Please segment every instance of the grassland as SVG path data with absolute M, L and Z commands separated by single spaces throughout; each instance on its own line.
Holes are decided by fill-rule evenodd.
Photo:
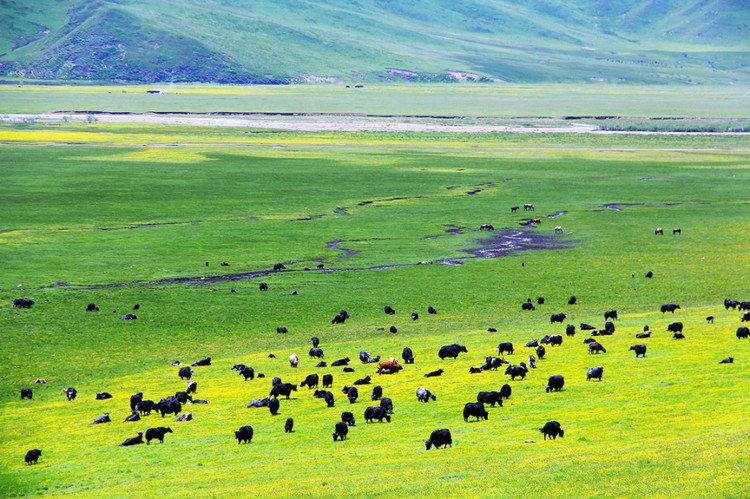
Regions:
M 750 97 L 745 86 L 673 86 L 592 84 L 554 84 L 532 85 L 516 84 L 456 85 L 370 85 L 357 89 L 336 85 L 248 86 L 192 85 L 159 85 L 167 94 L 149 96 L 145 91 L 153 86 L 0 85 L 0 113 L 45 113 L 58 111 L 171 112 L 354 113 L 376 115 L 408 115 L 476 117 L 539 117 L 592 116 L 722 118 L 747 118 L 750 113 Z
M 128 494 L 267 495 L 364 496 L 427 494 L 438 496 L 535 495 L 568 496 L 676 495 L 743 496 L 750 486 L 747 383 L 750 346 L 734 338 L 739 314 L 719 306 L 725 296 L 747 299 L 750 149 L 744 137 L 716 137 L 308 133 L 136 125 L 32 124 L 0 127 L 2 229 L 0 233 L 0 324 L 4 347 L 0 356 L 0 496 L 40 493 L 109 496 Z M 601 313 L 611 307 L 621 311 L 616 334 L 602 340 L 609 352 L 594 358 L 585 351 L 581 333 L 552 349 L 525 381 L 512 382 L 513 395 L 506 407 L 491 409 L 489 422 L 464 423 L 460 409 L 481 390 L 496 389 L 507 381 L 502 372 L 468 373 L 503 340 L 515 343 L 514 364 L 527 358 L 524 342 L 564 329 L 549 324 L 549 313 L 567 312 L 572 323 L 602 324 Z M 362 351 L 396 357 L 407 344 L 416 352 L 416 364 L 393 376 L 373 376 L 396 405 L 392 424 L 367 424 L 362 419 L 369 390 L 351 407 L 358 421 L 346 442 L 333 444 L 330 434 L 342 410 L 351 410 L 339 388 L 375 370 L 354 360 L 355 373 L 345 375 L 339 368 L 315 369 L 306 355 L 311 335 L 319 336 L 328 361 Z M 532 201 L 543 221 L 535 232 L 571 242 L 571 250 L 529 251 L 503 258 L 469 259 L 459 266 L 441 265 L 441 259 L 466 257 L 487 235 L 476 230 L 481 223 L 516 228 L 523 215 L 510 214 L 509 206 Z M 155 400 L 182 388 L 172 360 L 193 361 L 208 355 L 215 359 L 212 367 L 197 368 L 198 394 L 211 404 L 188 406 L 196 420 L 182 424 L 154 416 L 126 425 L 128 395 L 140 390 Z M 302 389 L 272 418 L 265 409 L 245 409 L 247 401 L 267 395 L 272 375 L 294 383 L 313 372 L 334 373 L 334 410 Z M 290 271 L 267 275 L 270 291 L 258 292 L 258 279 L 191 285 L 150 284 L 161 278 L 225 275 L 264 269 L 285 261 Z M 118 448 L 124 438 L 161 423 L 173 428 L 164 445 Z M 424 451 L 423 440 L 440 426 L 452 429 L 455 444 L 450 450 Z M 655 330 L 646 359 L 637 359 L 626 350 L 645 323 Z M 453 341 L 467 345 L 469 353 L 454 361 L 439 361 L 436 349 Z M 247 362 L 269 378 L 244 382 L 229 369 L 234 362 Z M 543 442 L 537 429 L 547 420 L 561 421 L 566 438 Z M 238 447 L 231 431 L 251 423 L 257 433 L 251 445 Z M 543 393 L 548 375 L 565 374 L 567 387 L 561 393 Z M 664 329 L 672 319 L 685 322 L 686 341 L 674 341 Z M 419 385 L 435 391 L 438 401 L 419 405 L 413 394 Z M 519 303 L 539 295 L 548 299 L 536 312 L 521 313 Z M 24 466 L 22 457 L 30 447 L 45 450 L 38 466 Z M 603 382 L 585 382 L 586 367 L 605 366 Z M 653 227 L 683 227 L 683 236 L 654 237 Z M 37 301 L 31 310 L 12 309 L 11 300 L 24 295 Z M 343 307 L 353 316 L 344 326 L 331 326 L 330 318 Z M 684 309 L 665 318 L 657 307 L 664 302 L 679 302 Z M 106 410 L 114 416 L 110 425 L 88 426 L 89 421 Z M 349 257 L 325 244 L 336 240 L 360 253 Z M 135 322 L 117 320 L 136 303 L 142 304 Z M 60 389 L 76 385 L 80 398 L 68 404 Z M 34 386 L 34 401 L 18 401 L 19 388 Z M 294 351 L 304 359 L 296 371 L 285 360 Z M 283 434 L 285 417 L 295 417 L 296 433 Z M 608 203 L 643 203 L 616 211 L 601 207 Z M 332 272 L 308 271 L 321 257 Z M 442 366 L 444 376 L 425 380 L 421 375 Z M 94 401 L 97 390 L 114 394 L 110 401 Z M 462 234 L 448 234 L 446 223 L 463 227 Z M 99 313 L 83 312 L 89 301 L 100 305 Z M 383 305 L 396 307 L 396 317 L 384 316 Z M 379 270 L 355 270 L 396 264 L 408 266 Z M 727 366 L 717 362 L 732 354 L 737 363 Z M 579 296 L 577 306 L 564 305 L 571 294 Z M 30 385 L 37 376 L 49 379 L 47 385 Z M 438 308 L 437 317 L 425 314 L 428 304 Z M 554 225 L 563 225 L 565 235 L 553 236 Z M 411 310 L 421 311 L 420 321 L 409 320 Z M 285 336 L 274 331 L 280 324 L 290 328 Z

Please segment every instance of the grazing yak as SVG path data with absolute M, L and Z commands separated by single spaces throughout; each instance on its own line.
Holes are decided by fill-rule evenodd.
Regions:
M 493 225 L 491 224 L 481 224 L 479 230 L 482 231 L 494 231 L 495 229 Z
M 744 302 L 740 302 L 738 306 L 739 310 L 744 311 L 750 311 L 750 301 L 742 301 Z
M 533 204 L 525 204 L 523 205 L 524 211 L 535 211 L 535 208 Z
M 182 412 L 182 406 L 180 402 L 173 396 L 168 397 L 160 400 L 154 407 L 157 412 L 160 413 L 162 418 L 167 414 L 174 414 L 176 415 Z
M 427 311 L 428 309 L 428 314 L 432 315 L 436 315 L 438 313 L 436 308 L 432 306 L 428 306 Z
M 324 401 L 325 401 L 328 408 L 331 408 L 335 406 L 335 399 L 332 393 L 327 391 L 326 391 L 323 396 Z
M 637 344 L 629 347 L 629 351 L 634 351 L 636 354 L 636 358 L 640 356 L 641 357 L 645 357 L 647 349 L 647 346 L 644 344 Z
M 452 447 L 452 437 L 450 431 L 447 429 L 439 429 L 432 432 L 428 440 L 425 441 L 426 450 L 430 450 L 433 446 L 438 450 L 441 446 L 445 447 L 450 446 Z
M 564 437 L 564 431 L 561 427 L 560 423 L 556 421 L 548 421 L 541 429 L 540 427 L 540 431 L 544 436 L 545 441 L 548 437 L 555 440 L 557 436 Z
M 190 380 L 194 372 L 190 367 L 183 367 L 179 369 L 178 374 L 179 378 L 185 380 Z
M 721 364 L 730 364 L 734 363 L 734 358 L 732 357 L 728 357 L 718 362 Z
M 536 300 L 537 304 L 541 305 L 545 303 L 545 298 L 540 296 L 541 297 L 537 297 Z
M 465 422 L 468 422 L 469 417 L 475 417 L 477 422 L 482 419 L 488 420 L 488 414 L 482 403 L 476 402 L 470 402 L 466 403 L 463 411 L 463 415 Z
M 331 374 L 326 374 L 322 376 L 322 384 L 323 388 L 330 387 L 332 387 L 333 381 L 333 375 Z
M 353 384 L 356 385 L 366 385 L 371 384 L 371 377 L 368 375 L 363 378 L 355 380 Z
M 528 360 L 530 369 L 531 368 L 535 368 L 537 367 L 537 363 L 536 359 L 533 354 L 530 354 Z
M 289 331 L 288 330 L 285 326 L 280 326 L 276 328 L 276 332 L 280 334 L 285 334 Z
M 543 359 L 546 354 L 546 348 L 542 345 L 540 345 L 535 349 L 538 359 Z
M 384 418 L 387 422 L 391 423 L 391 418 L 383 407 L 369 406 L 371 407 L 367 407 L 364 413 L 364 417 L 367 424 L 377 420 L 382 423 Z
M 196 393 L 197 391 L 197 382 L 195 381 L 191 381 L 187 383 L 186 393 L 190 394 L 192 393 Z
M 662 227 L 656 227 L 655 230 L 655 235 L 662 235 L 664 234 L 663 229 Z
M 195 362 L 190 365 L 194 367 L 199 366 L 207 366 L 211 365 L 211 357 L 207 357 L 207 358 L 202 359 Z
M 324 357 L 324 353 L 323 349 L 314 347 L 309 350 L 309 356 L 312 358 L 322 358 Z
M 566 318 L 567 320 L 567 314 L 563 313 L 555 313 L 550 316 L 550 323 L 563 323 Z
M 684 334 L 677 332 L 679 333 L 674 333 L 672 337 L 673 337 L 673 339 L 681 340 L 686 338 Z
M 603 366 L 598 366 L 596 367 L 592 367 L 587 369 L 587 373 L 586 378 L 588 382 L 592 379 L 597 379 L 600 381 L 602 380 L 603 372 Z
M 604 313 L 604 317 L 605 321 L 610 319 L 617 320 L 618 318 L 618 314 L 617 310 L 609 310 Z
M 563 340 L 563 339 L 562 335 L 545 335 L 540 341 L 541 344 L 548 344 L 551 346 L 558 346 L 562 344 Z
M 651 336 L 651 332 L 649 329 L 649 331 L 641 333 L 638 333 L 634 336 L 638 339 L 650 338 Z
M 682 232 L 681 228 L 677 227 L 674 227 L 672 231 L 673 235 L 677 234 L 681 234 Z
M 141 415 L 150 415 L 153 409 L 158 411 L 157 404 L 152 400 L 142 400 L 137 403 L 133 409 Z
M 491 356 L 485 358 L 485 363 L 480 369 L 480 371 L 492 370 L 496 370 L 504 364 L 509 364 L 509 362 L 503 359 Z
M 259 290 L 262 291 L 267 291 L 268 289 L 268 284 L 265 282 L 261 282 L 259 285 Z
M 344 324 L 347 318 L 347 317 L 340 314 L 337 314 L 331 321 L 332 324 Z
M 274 386 L 273 386 L 270 392 L 269 397 L 278 398 L 278 396 L 282 395 L 289 399 L 292 391 L 297 391 L 297 385 L 289 383 L 280 383 Z
M 577 303 L 577 297 L 574 295 L 573 295 L 569 297 L 568 301 L 568 305 L 573 305 Z
M 164 436 L 168 433 L 173 433 L 171 427 L 156 427 L 147 429 L 145 434 L 147 446 L 150 442 L 150 441 L 154 439 L 158 439 L 162 444 L 164 440 Z
M 383 390 L 381 386 L 377 385 L 373 387 L 371 395 L 371 400 L 375 401 L 381 399 L 383 394 Z
M 327 367 L 327 363 L 324 361 L 320 361 L 319 363 L 314 366 L 318 368 Z
M 535 309 L 534 305 L 529 301 L 523 303 L 521 307 L 523 311 L 534 311 Z
M 561 375 L 553 375 L 548 378 L 548 383 L 546 386 L 545 391 L 548 393 L 552 391 L 560 391 L 564 386 L 564 377 Z
M 347 397 L 350 403 L 350 404 L 354 404 L 359 396 L 359 394 L 358 390 L 356 386 L 343 386 L 342 391 Z
M 514 381 L 516 377 L 519 377 L 523 380 L 528 373 L 528 369 L 525 363 L 521 362 L 519 366 L 511 365 L 506 368 L 505 374 L 511 376 L 511 380 Z
M 414 362 L 414 355 L 412 349 L 408 347 L 405 347 L 402 352 L 402 358 L 406 365 L 407 364 L 413 364 Z
M 393 403 L 391 399 L 387 397 L 383 397 L 380 401 L 380 407 L 384 409 L 388 415 L 393 413 Z
M 185 392 L 183 391 L 179 391 L 175 393 L 174 398 L 178 400 L 180 403 L 185 404 L 189 401 L 192 401 L 192 397 Z
M 395 358 L 391 358 L 385 361 L 379 362 L 377 371 L 377 374 L 382 374 L 384 375 L 389 374 L 394 374 L 402 370 L 403 368 L 398 362 Z M 369 375 L 368 378 L 368 383 L 369 381 Z
M 355 370 L 353 368 L 349 367 L 344 367 L 343 370 L 343 372 L 348 373 L 355 372 Z
M 352 412 L 344 411 L 346 412 L 342 412 L 341 417 L 341 422 L 345 423 L 349 426 L 355 426 L 355 418 Z
M 674 314 L 675 311 L 681 308 L 680 305 L 676 304 L 665 304 L 661 305 L 660 310 L 663 314 L 667 312 L 670 312 Z
M 538 340 L 535 339 L 530 341 L 525 344 L 525 347 L 531 348 L 533 347 L 537 347 L 539 344 Z
M 743 314 L 741 318 L 741 322 L 750 322 L 750 312 L 747 312 Z M 711 321 L 709 322 L 713 322 L 713 317 L 710 317 Z M 708 317 L 707 320 L 709 319 Z
M 20 399 L 22 400 L 27 399 L 31 400 L 33 397 L 33 393 L 31 388 L 22 388 L 20 391 Z
M 429 372 L 424 375 L 424 377 L 435 377 L 440 376 L 443 374 L 444 370 L 442 369 L 437 369 L 437 370 Z
M 100 393 L 96 393 L 95 399 L 98 400 L 104 400 L 111 399 L 112 397 L 112 395 L 110 393 L 106 392 L 98 392 Z
M 667 326 L 667 331 L 670 332 L 676 333 L 684 331 L 683 330 L 683 323 L 681 322 L 673 322 Z
M 750 335 L 750 328 L 746 327 L 738 327 L 736 331 L 736 335 L 738 339 L 747 339 Z
M 320 341 L 318 337 L 314 336 L 310 338 L 310 339 L 313 348 L 318 348 L 319 344 Z
M 251 367 L 244 367 L 243 369 L 239 371 L 239 373 L 244 379 L 246 382 L 248 379 L 253 380 L 255 377 L 255 373 L 253 368 Z
M 285 265 L 281 263 L 276 263 L 278 264 L 274 264 L 273 269 L 275 271 L 277 271 L 286 270 L 286 269 Z
M 389 329 L 389 332 L 394 334 L 398 332 L 398 331 L 397 327 L 392 325 Z
M 334 433 L 332 434 L 334 443 L 339 439 L 344 442 L 348 434 L 349 429 L 347 423 L 343 422 L 337 422 L 335 425 Z
M 295 353 L 293 353 L 289 358 L 290 366 L 293 368 L 297 368 L 297 367 L 299 363 L 299 356 Z
M 252 439 L 253 435 L 253 427 L 249 425 L 245 426 L 239 427 L 239 430 L 235 431 L 235 437 L 239 444 L 246 443 L 250 443 Z
M 25 463 L 29 465 L 37 464 L 39 457 L 41 457 L 42 453 L 42 451 L 38 449 L 31 449 L 26 453 L 25 458 Z
M 319 378 L 318 374 L 313 373 L 315 374 L 310 374 L 300 383 L 300 387 L 308 386 L 308 389 L 317 388 L 319 383 Z
M 99 307 L 94 303 L 89 303 L 86 307 L 86 312 L 97 312 L 99 311 Z
M 17 298 L 19 299 L 14 299 L 13 304 L 14 308 L 23 308 L 27 309 L 31 308 L 35 301 L 31 299 L 23 298 Z
M 566 327 L 566 335 L 569 336 L 574 336 L 576 333 L 576 329 L 574 325 L 572 324 L 568 324 Z
M 514 353 L 514 348 L 512 343 L 510 342 L 503 342 L 498 345 L 498 351 L 499 355 L 503 355 L 503 354 L 507 353 L 511 355 Z
M 390 306 L 385 306 L 384 309 L 384 313 L 387 315 L 395 315 L 396 312 L 395 309 Z
M 732 299 L 727 298 L 725 299 L 724 300 L 724 305 L 726 310 L 732 309 L 736 309 L 739 306 L 740 302 Z
M 74 401 L 77 395 L 77 391 L 74 387 L 70 387 L 62 390 L 65 394 L 68 401 Z
M 120 446 L 128 446 L 139 445 L 144 443 L 143 438 L 143 432 L 138 432 L 136 437 L 132 437 L 128 438 L 121 443 Z
M 580 323 L 579 328 L 583 331 L 591 330 L 595 330 L 596 328 L 593 326 L 589 324 L 585 323 Z
M 421 402 L 428 403 L 430 399 L 436 402 L 436 396 L 429 390 L 425 388 L 419 387 L 416 392 L 417 399 Z
M 591 341 L 589 342 L 588 343 L 588 348 L 589 354 L 593 354 L 606 353 L 606 349 L 603 345 L 596 341 Z
M 273 398 L 269 400 L 268 405 L 270 413 L 273 416 L 277 415 L 280 407 L 280 403 L 278 399 L 279 398 Z
M 512 393 L 512 387 L 508 384 L 506 383 L 501 387 L 500 392 L 501 398 L 505 399 L 509 399 Z
M 497 391 L 482 391 L 477 394 L 477 403 L 488 404 L 492 407 L 495 407 L 496 404 L 501 407 L 503 406 L 502 397 L 501 393 Z
M 461 352 L 468 353 L 467 347 L 457 344 L 452 344 L 443 346 L 439 350 L 438 355 L 442 361 L 446 358 L 451 358 L 456 359 Z

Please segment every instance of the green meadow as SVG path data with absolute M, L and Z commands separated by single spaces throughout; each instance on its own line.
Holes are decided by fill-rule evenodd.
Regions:
M 742 136 L 315 133 L 141 125 L 27 123 L 0 126 L 0 333 L 0 495 L 71 494 L 84 496 L 167 495 L 452 496 L 747 496 L 750 486 L 747 379 L 750 374 L 750 342 L 735 338 L 740 312 L 723 310 L 723 298 L 749 300 L 750 143 Z M 524 380 L 509 381 L 503 370 L 469 374 L 505 340 L 516 345 L 510 363 L 529 362 L 526 341 L 564 332 L 565 324 L 549 324 L 550 313 L 568 313 L 567 323 L 603 326 L 603 311 L 618 309 L 615 335 L 601 338 L 607 354 L 589 355 L 581 331 L 552 348 Z M 196 368 L 197 395 L 210 404 L 185 406 L 195 419 L 185 423 L 154 414 L 126 424 L 129 396 L 137 391 L 156 401 L 186 387 L 171 362 L 189 363 L 210 355 L 214 365 Z M 482 223 L 513 230 L 528 216 L 540 217 L 541 225 L 523 231 L 545 239 L 547 247 L 491 258 L 473 258 L 466 250 L 484 247 L 494 234 L 477 230 Z M 334 409 L 303 387 L 282 402 L 279 415 L 244 407 L 250 400 L 267 396 L 274 376 L 296 384 L 309 373 L 334 374 Z M 364 423 L 371 387 L 360 386 L 360 399 L 351 406 L 340 388 L 369 374 L 395 404 L 392 423 Z M 497 390 L 507 381 L 514 391 L 503 407 L 489 408 L 489 421 L 464 422 L 461 409 L 481 391 Z M 398 359 L 406 345 L 414 350 L 416 362 L 395 375 L 381 376 L 358 360 L 359 351 Z M 6 112 L 42 112 L 86 102 L 54 97 L 50 88 L 40 102 L 0 99 Z M 317 368 L 307 354 L 311 336 L 318 336 L 328 362 L 348 355 L 354 374 L 337 367 Z M 163 444 L 118 447 L 124 439 L 161 424 L 173 428 Z M 357 422 L 344 442 L 332 442 L 331 433 L 342 412 L 352 410 Z M 452 430 L 452 448 L 425 451 L 424 440 L 438 427 Z M 698 115 L 742 116 L 739 108 L 708 101 Z M 436 354 L 441 344 L 465 344 L 469 353 L 442 362 Z M 549 420 L 560 421 L 566 436 L 545 441 L 538 429 Z M 267 377 L 245 382 L 230 367 L 242 361 Z M 233 431 L 249 423 L 256 431 L 251 445 L 237 445 Z M 684 322 L 686 340 L 674 340 L 665 328 L 675 319 Z M 544 393 L 548 376 L 564 374 L 564 391 Z M 437 394 L 436 402 L 418 403 L 414 392 L 422 385 Z M 266 270 L 283 261 L 288 270 L 244 279 L 238 274 Z M 44 450 L 38 465 L 25 466 L 23 456 L 32 447 Z M 586 368 L 604 365 L 604 380 L 586 382 Z M 532 312 L 521 312 L 521 303 L 542 295 L 547 301 Z M 32 309 L 13 309 L 12 300 L 23 297 L 36 300 Z M 329 322 L 342 308 L 352 316 L 343 326 Z M 636 359 L 629 345 L 647 343 L 647 357 Z M 682 305 L 674 316 L 658 312 L 663 302 Z M 510 206 L 533 203 L 537 211 L 511 213 Z M 76 386 L 79 398 L 68 403 L 61 389 Z M 114 421 L 103 425 L 88 424 L 107 410 Z M 647 323 L 654 333 L 649 340 L 634 339 Z M 34 388 L 34 400 L 18 400 L 22 387 Z M 118 320 L 139 302 L 136 321 Z M 413 112 L 437 108 L 414 99 Z M 295 419 L 295 432 L 284 434 L 285 418 Z M 287 362 L 293 352 L 303 359 L 295 370 Z M 446 371 L 441 377 L 422 377 L 438 367 Z M 100 390 L 112 393 L 111 400 L 94 400 Z M 84 312 L 89 301 L 99 305 L 99 313 Z M 397 309 L 394 317 L 382 313 L 387 304 Z M 193 278 L 187 283 L 169 283 L 169 278 Z M 731 355 L 735 364 L 718 364 Z
M 343 85 L 216 85 L 194 84 L 124 85 L 47 85 L 23 81 L 5 80 L 6 84 L 0 85 L 0 113 L 43 113 L 59 111 L 156 112 L 183 112 L 354 113 L 377 115 L 411 115 L 477 117 L 554 117 L 592 115 L 643 117 L 747 118 L 750 105 L 747 86 L 675 85 L 617 85 L 600 83 L 578 84 L 549 83 L 541 84 L 368 84 L 363 88 L 347 88 Z M 165 94 L 151 95 L 145 91 L 159 87 Z

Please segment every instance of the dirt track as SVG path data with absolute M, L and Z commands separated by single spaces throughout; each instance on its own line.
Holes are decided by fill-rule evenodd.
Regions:
M 276 117 L 265 115 L 249 115 L 241 117 L 155 114 L 118 114 L 98 113 L 94 116 L 97 122 L 110 123 L 140 123 L 176 125 L 230 127 L 296 131 L 307 132 L 432 132 L 465 133 L 554 133 L 648 135 L 748 135 L 748 133 L 722 132 L 667 132 L 645 131 L 618 131 L 600 130 L 597 126 L 579 123 L 567 125 L 535 126 L 447 123 L 443 121 L 381 117 L 329 115 L 285 116 Z M 55 123 L 67 121 L 86 122 L 89 116 L 85 113 L 49 113 L 36 115 L 26 114 L 8 114 L 0 116 L 0 122 L 14 122 L 35 121 Z

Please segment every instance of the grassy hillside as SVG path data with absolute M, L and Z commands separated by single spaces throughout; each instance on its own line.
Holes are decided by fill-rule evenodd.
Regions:
M 452 81 L 465 79 L 523 81 L 700 82 L 724 83 L 749 80 L 750 52 L 747 48 L 750 14 L 742 0 L 701 0 L 656 2 L 649 0 L 604 1 L 572 0 L 517 2 L 498 0 L 381 2 L 376 0 L 289 0 L 233 1 L 155 0 L 147 3 L 130 0 L 47 0 L 38 6 L 16 1 L 0 4 L 0 61 L 2 73 L 52 79 L 142 81 L 204 81 L 241 83 L 306 81 L 327 78 L 348 81 L 367 80 Z
M 726 296 L 747 300 L 749 150 L 745 137 L 379 134 L 305 134 L 137 125 L 71 124 L 49 127 L 35 124 L 0 128 L 2 226 L 0 230 L 0 327 L 6 347 L 0 350 L 0 496 L 43 493 L 112 496 L 147 494 L 228 496 L 247 493 L 321 497 L 384 496 L 743 496 L 750 486 L 747 421 L 750 342 L 734 337 L 740 314 L 720 306 Z M 502 341 L 513 341 L 517 351 L 505 358 L 516 364 L 529 356 L 526 341 L 565 330 L 548 322 L 551 312 L 568 312 L 570 323 L 603 324 L 602 311 L 619 309 L 615 335 L 602 338 L 607 354 L 587 354 L 581 332 L 553 348 L 524 381 L 510 382 L 501 370 L 469 374 Z M 476 230 L 481 222 L 514 229 L 525 215 L 510 213 L 510 205 L 532 202 L 543 223 L 529 233 L 570 243 L 570 249 L 527 251 L 503 258 L 470 259 L 457 266 L 439 264 L 440 259 L 467 257 L 489 234 Z M 182 424 L 153 414 L 136 423 L 124 423 L 129 395 L 139 390 L 156 400 L 183 388 L 171 361 L 191 362 L 210 354 L 215 365 L 196 369 L 197 395 L 211 403 L 185 406 L 195 420 Z M 249 400 L 267 396 L 273 375 L 297 384 L 310 372 L 334 373 L 335 408 L 329 409 L 304 388 L 282 402 L 279 416 L 244 406 Z M 351 406 L 340 389 L 368 374 L 395 403 L 392 423 L 364 423 L 370 387 L 361 387 L 359 400 Z M 484 421 L 464 423 L 461 408 L 481 390 L 495 390 L 508 381 L 513 397 Z M 256 279 L 186 284 L 152 283 L 166 277 L 227 275 L 268 268 L 283 260 L 290 271 L 268 275 L 269 291 L 261 293 Z M 379 376 L 356 359 L 359 351 L 397 357 L 405 345 L 415 350 L 417 362 L 394 376 Z M 328 361 L 349 355 L 356 373 L 318 367 L 306 356 L 311 335 L 319 336 Z M 164 444 L 117 447 L 125 438 L 160 424 L 173 427 Z M 451 428 L 453 448 L 426 451 L 423 442 L 433 429 Z M 332 442 L 333 425 L 347 409 L 358 419 L 345 443 Z M 236 361 L 250 364 L 268 377 L 245 382 L 229 368 Z M 544 441 L 537 429 L 547 420 L 561 421 L 566 437 Z M 465 343 L 469 353 L 443 362 L 435 354 L 442 344 Z M 248 423 L 256 429 L 252 444 L 238 446 L 231 432 Z M 567 386 L 557 394 L 543 391 L 551 374 L 564 374 Z M 674 341 L 665 326 L 675 319 L 685 323 L 686 340 Z M 438 401 L 420 404 L 413 394 L 420 385 L 435 391 Z M 22 457 L 30 447 L 44 450 L 38 466 L 25 466 Z M 656 225 L 683 227 L 682 236 L 653 236 Z M 522 313 L 520 303 L 541 295 L 548 300 L 535 311 Z M 586 367 L 605 366 L 603 382 L 585 381 Z M 30 310 L 13 309 L 10 302 L 21 295 L 37 300 Z M 636 359 L 627 348 L 638 341 L 648 343 L 647 357 Z M 674 316 L 660 314 L 658 306 L 671 301 L 683 306 Z M 343 307 L 353 318 L 335 327 L 329 319 Z M 80 391 L 77 401 L 66 402 L 60 389 L 72 385 Z M 90 427 L 90 420 L 109 410 L 114 422 Z M 117 319 L 139 302 L 136 322 Z M 18 389 L 32 386 L 35 399 L 19 401 Z M 649 340 L 634 339 L 646 323 L 655 331 Z M 292 369 L 286 359 L 294 351 L 302 356 L 300 368 Z M 295 433 L 282 432 L 285 418 L 295 418 Z M 426 379 L 423 374 L 441 366 L 444 376 Z M 98 390 L 113 393 L 111 400 L 95 401 Z M 98 314 L 83 311 L 90 301 L 101 306 Z M 383 305 L 395 306 L 396 316 L 384 316 Z M 602 205 L 635 202 L 616 211 Z M 334 240 L 357 255 L 329 247 Z M 718 360 L 731 355 L 736 363 L 722 366 Z M 438 307 L 438 316 L 426 315 L 427 305 Z M 314 270 L 319 258 L 331 273 Z M 423 316 L 414 323 L 408 316 L 413 309 Z M 579 297 L 575 306 L 566 305 L 571 293 Z M 553 226 L 562 225 L 566 234 L 555 236 Z M 397 334 L 377 329 L 397 325 Z M 397 264 L 397 268 L 356 270 Z

